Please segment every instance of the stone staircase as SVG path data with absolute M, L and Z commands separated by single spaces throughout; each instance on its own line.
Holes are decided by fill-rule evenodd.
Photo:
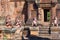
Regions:
M 31 28 L 31 34 L 34 35 L 45 38 L 48 38 L 52 40 L 60 40 L 60 27 L 51 27 L 49 28 L 48 26 L 44 27 L 46 26 L 43 26 L 39 27 Z
M 49 32 L 49 27 L 39 26 L 41 27 L 37 26 L 39 27 L 31 27 L 30 30 L 32 35 L 35 35 L 41 37 L 45 37 L 45 38 L 49 37 L 50 33 Z
M 52 27 L 48 28 L 50 27 L 40 27 L 39 30 L 40 28 L 39 33 L 39 37 L 50 38 L 52 40 L 60 40 L 60 27 L 57 27 L 56 26 Z
M 41 26 L 43 27 L 39 27 L 39 36 L 42 37 L 48 38 L 50 34 L 49 33 L 49 27 L 47 27 Z

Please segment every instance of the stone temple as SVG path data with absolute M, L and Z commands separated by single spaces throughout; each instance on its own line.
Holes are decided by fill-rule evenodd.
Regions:
M 14 21 L 17 16 L 21 17 L 20 18 L 20 20 L 24 21 L 26 23 L 30 23 L 34 17 L 35 18 L 38 20 L 38 24 L 47 25 L 51 24 L 54 17 L 55 16 L 59 17 L 58 18 L 59 23 L 60 23 L 59 19 L 60 20 L 59 16 L 60 18 L 60 13 L 59 15 L 60 11 L 60 0 L 0 0 L 0 20 L 2 16 L 2 18 L 3 18 L 8 15 L 11 15 L 12 20 Z
M 55 40 L 55 39 L 59 39 L 60 40 L 60 27 L 56 27 L 55 25 L 54 27 L 51 27 L 54 17 L 57 16 L 58 19 L 58 23 L 60 25 L 60 14 L 59 13 L 60 13 L 60 0 L 0 0 L 0 27 L 3 27 L 3 26 L 1 26 L 1 24 L 4 24 L 5 23 L 5 19 L 7 15 L 10 15 L 11 16 L 12 22 L 14 24 L 15 20 L 17 16 L 22 21 L 23 24 L 25 22 L 25 24 L 28 24 L 29 26 L 28 26 L 31 30 L 30 30 L 31 31 L 31 34 L 39 36 L 39 37 L 43 37 L 44 38 L 45 37 L 46 38 L 54 39 Z M 38 26 L 36 27 L 37 28 L 31 27 L 32 25 L 30 26 L 30 24 L 32 24 L 32 20 L 33 18 L 36 18 L 38 22 L 39 25 L 41 24 L 42 26 Z M 0 29 L 0 31 L 3 31 Z M 23 33 L 20 33 L 23 34 Z M 24 26 L 25 27 L 25 25 Z M 35 29 L 33 30 L 33 29 Z M 14 26 L 14 25 L 13 25 Z M 23 26 L 22 26 L 23 27 Z M 39 40 L 40 40 L 40 39 Z

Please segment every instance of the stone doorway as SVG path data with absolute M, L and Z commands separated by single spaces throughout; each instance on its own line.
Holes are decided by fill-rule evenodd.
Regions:
M 50 9 L 44 9 L 44 22 L 49 22 L 50 20 Z

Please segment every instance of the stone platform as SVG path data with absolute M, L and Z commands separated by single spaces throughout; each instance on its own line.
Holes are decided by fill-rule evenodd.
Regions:
M 60 40 L 60 27 L 40 27 L 42 26 L 34 27 L 26 26 L 24 27 L 29 27 L 30 29 L 30 33 L 31 31 L 30 35 L 34 35 L 38 37 L 47 38 L 51 39 L 52 40 Z M 0 30 L 4 28 L 6 26 L 0 26 Z M 8 36 L 10 36 L 9 34 Z M 23 27 L 23 26 L 22 25 L 22 27 Z M 50 32 L 50 33 L 49 34 L 49 32 Z M 12 33 L 12 35 L 13 35 L 13 34 Z M 22 35 L 22 34 L 21 33 L 21 35 Z M 14 34 L 14 36 L 15 36 L 15 35 Z

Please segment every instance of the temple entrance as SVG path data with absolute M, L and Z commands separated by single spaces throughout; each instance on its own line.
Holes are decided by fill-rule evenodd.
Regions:
M 48 9 L 44 9 L 44 22 L 46 22 L 50 21 L 50 10 Z

